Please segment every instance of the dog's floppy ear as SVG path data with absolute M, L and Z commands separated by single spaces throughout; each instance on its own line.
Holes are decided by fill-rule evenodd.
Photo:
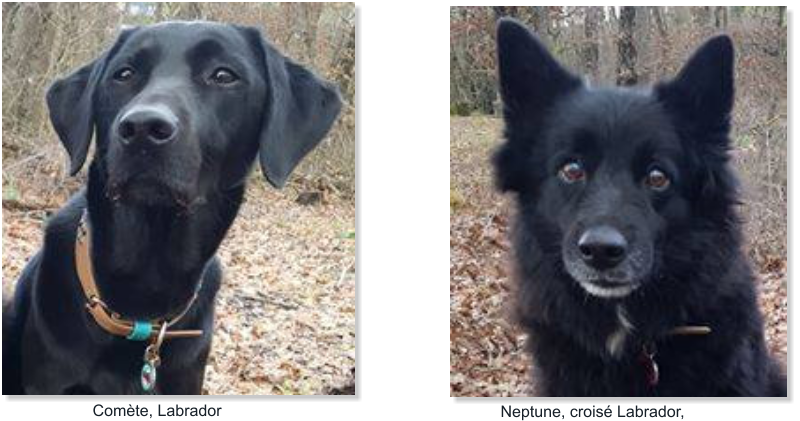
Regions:
M 342 100 L 335 85 L 318 77 L 309 70 L 284 56 L 259 34 L 258 37 L 263 56 L 266 72 L 268 102 L 260 135 L 259 158 L 262 171 L 268 182 L 277 188 L 281 188 L 298 163 L 319 143 L 328 132 L 341 110 Z
M 46 98 L 51 122 L 70 158 L 70 174 L 74 175 L 81 169 L 86 158 L 89 146 L 94 129 L 93 112 L 93 99 L 95 88 L 99 79 L 105 60 L 102 56 L 71 74 L 54 82 L 47 91 Z
M 94 94 L 98 83 L 104 71 L 108 59 L 133 29 L 125 29 L 118 37 L 113 47 L 105 52 L 98 58 L 83 66 L 73 73 L 63 78 L 56 80 L 49 88 L 46 94 L 46 98 L 51 122 L 70 158 L 70 174 L 74 175 L 80 170 L 86 159 L 89 147 L 94 130 Z

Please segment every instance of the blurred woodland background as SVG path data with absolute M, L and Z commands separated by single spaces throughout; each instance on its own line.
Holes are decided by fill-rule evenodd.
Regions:
M 528 364 L 522 350 L 524 338 L 508 321 L 509 281 L 507 229 L 509 221 L 508 199 L 494 192 L 489 157 L 500 141 L 502 127 L 495 61 L 495 22 L 502 16 L 516 17 L 537 32 L 561 62 L 596 85 L 626 85 L 647 84 L 674 76 L 693 50 L 711 35 L 724 32 L 733 38 L 736 50 L 736 101 L 733 118 L 733 162 L 742 180 L 743 205 L 740 210 L 744 224 L 748 252 L 757 266 L 761 304 L 767 320 L 767 336 L 772 351 L 785 361 L 786 349 L 787 144 L 787 19 L 785 7 L 450 7 L 451 217 L 451 396 L 498 396 L 530 394 Z
M 40 245 L 43 220 L 84 183 L 86 169 L 77 177 L 68 177 L 67 157 L 50 125 L 44 99 L 45 91 L 52 81 L 96 57 L 111 44 L 122 26 L 147 24 L 168 20 L 208 20 L 256 26 L 285 54 L 339 85 L 345 104 L 336 125 L 326 139 L 300 166 L 281 192 L 267 186 L 259 171 L 254 171 L 242 210 L 219 252 L 227 272 L 219 298 L 214 344 L 206 378 L 206 394 L 296 394 L 355 393 L 355 165 L 356 13 L 353 3 L 120 3 L 2 3 L 2 130 L 3 292 L 8 293 L 22 268 Z

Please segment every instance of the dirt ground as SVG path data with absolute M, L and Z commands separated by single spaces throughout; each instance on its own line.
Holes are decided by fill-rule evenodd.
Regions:
M 264 180 L 250 181 L 244 205 L 219 251 L 225 270 L 224 280 L 218 299 L 214 341 L 207 371 L 204 394 L 354 394 L 356 354 L 355 207 L 353 200 L 325 194 L 321 202 L 311 205 L 301 205 L 295 202 L 299 192 L 295 184 L 281 191 L 267 187 Z M 2 259 L 3 293 L 8 293 L 27 260 L 41 245 L 42 225 L 48 213 L 60 204 L 64 197 L 33 206 L 4 202 L 2 219 L 3 253 Z
M 484 117 L 452 117 L 450 124 L 451 165 L 450 220 L 450 334 L 451 396 L 523 396 L 531 394 L 529 363 L 523 351 L 525 335 L 510 322 L 510 287 L 508 255 L 510 244 L 507 238 L 511 200 L 494 192 L 489 157 L 500 140 L 501 123 L 499 119 Z M 787 305 L 785 265 L 770 265 L 772 271 L 758 274 L 760 303 L 766 319 L 766 332 L 769 348 L 782 361 L 786 362 L 787 342 Z

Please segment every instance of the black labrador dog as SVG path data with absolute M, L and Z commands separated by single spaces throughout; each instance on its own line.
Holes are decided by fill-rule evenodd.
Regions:
M 47 222 L 43 248 L 30 261 L 18 281 L 14 298 L 3 306 L 3 394 L 121 394 L 133 393 L 200 394 L 211 344 L 215 297 L 221 281 L 221 268 L 215 253 L 236 215 L 243 198 L 245 181 L 257 155 L 268 183 L 280 188 L 297 164 L 326 135 L 342 107 L 337 88 L 278 52 L 255 28 L 208 22 L 170 22 L 122 30 L 113 46 L 100 57 L 52 85 L 46 96 L 52 123 L 70 157 L 72 174 L 78 172 L 86 159 L 92 137 L 97 139 L 86 186 Z

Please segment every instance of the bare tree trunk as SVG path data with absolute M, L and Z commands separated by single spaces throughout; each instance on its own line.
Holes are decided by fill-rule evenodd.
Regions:
M 620 8 L 619 25 L 619 32 L 617 40 L 618 59 L 616 84 L 622 86 L 635 85 L 638 81 L 638 76 L 636 71 L 637 53 L 634 41 L 634 36 L 636 17 L 636 7 L 625 6 Z
M 599 80 L 599 24 L 602 17 L 603 11 L 601 7 L 587 7 L 585 12 L 584 39 L 582 54 L 583 62 L 586 74 L 591 76 L 593 81 Z

